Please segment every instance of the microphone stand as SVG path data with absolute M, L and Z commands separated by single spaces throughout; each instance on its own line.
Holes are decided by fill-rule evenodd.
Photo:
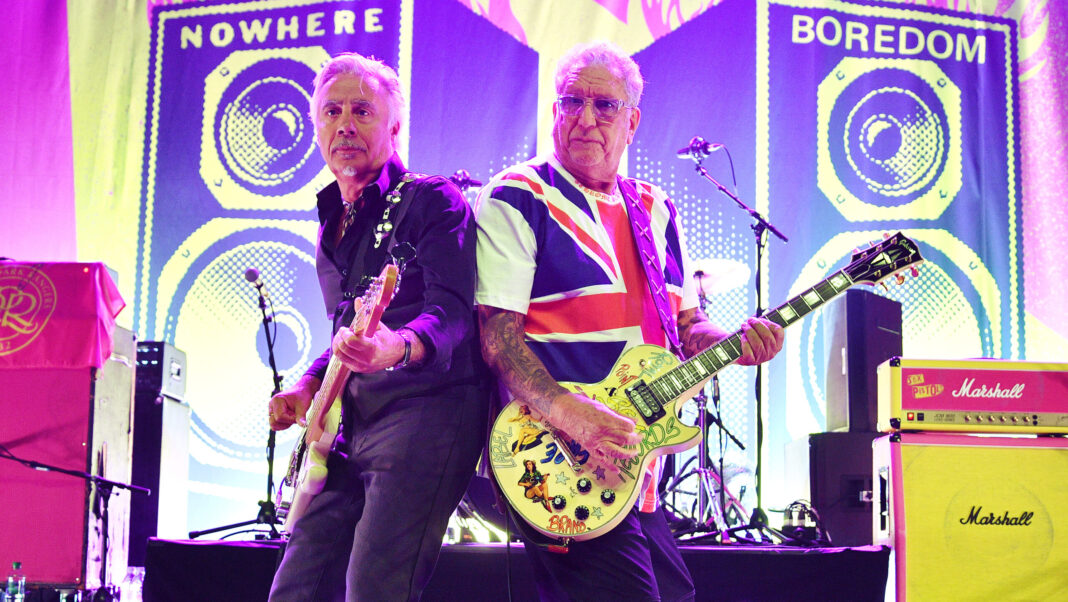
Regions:
M 103 541 L 101 548 L 100 586 L 92 595 L 87 594 L 85 599 L 97 602 L 108 602 L 117 601 L 118 597 L 112 587 L 107 584 L 108 553 L 110 545 L 109 516 L 110 498 L 115 488 L 151 495 L 153 491 L 143 487 L 111 480 L 79 470 L 68 469 L 32 460 L 20 458 L 12 453 L 4 446 L 0 444 L 0 458 L 12 460 L 32 469 L 48 472 L 55 472 L 83 479 L 91 483 L 96 489 L 92 504 L 92 512 L 101 522 L 101 534 Z M 98 465 L 102 465 L 102 460 L 98 460 Z
M 756 267 L 754 281 L 756 300 L 755 316 L 759 317 L 763 314 L 762 297 L 762 257 L 767 238 L 766 233 L 770 232 L 786 243 L 789 239 L 763 217 L 759 212 L 749 207 L 710 174 L 702 165 L 703 158 L 708 152 L 691 142 L 690 158 L 694 161 L 696 172 L 715 186 L 719 191 L 732 200 L 741 209 L 750 215 L 754 222 L 750 227 L 753 231 L 756 254 Z M 783 535 L 769 526 L 761 504 L 763 429 L 762 406 L 762 366 L 757 364 L 754 389 L 756 405 L 756 420 L 757 436 L 755 478 L 756 488 L 756 504 L 749 525 L 728 529 L 727 532 L 754 530 L 762 540 L 766 537 L 765 532 L 771 533 L 781 541 L 786 540 Z M 769 537 L 768 542 L 774 542 Z
M 195 539 L 201 536 L 217 532 L 255 524 L 265 524 L 269 526 L 270 539 L 279 539 L 280 535 L 276 526 L 278 522 L 275 504 L 273 503 L 274 493 L 273 468 L 276 436 L 274 429 L 269 429 L 266 451 L 268 467 L 267 476 L 267 494 L 266 499 L 258 502 L 260 509 L 255 519 L 212 528 L 205 530 L 189 532 L 190 539 Z M 273 320 L 267 313 L 267 296 L 264 292 L 261 284 L 256 284 L 258 294 L 264 332 L 267 345 L 268 360 L 272 371 L 274 386 L 272 392 L 272 397 L 281 391 L 282 378 L 277 370 L 274 352 L 275 335 L 271 331 L 270 325 Z

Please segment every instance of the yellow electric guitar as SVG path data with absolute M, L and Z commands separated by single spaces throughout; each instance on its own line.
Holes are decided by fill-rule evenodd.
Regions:
M 501 490 L 516 513 L 539 533 L 558 540 L 588 540 L 608 532 L 621 521 L 636 502 L 645 470 L 657 456 L 692 448 L 700 441 L 700 429 L 679 421 L 675 404 L 692 398 L 715 373 L 738 359 L 742 353 L 740 330 L 681 364 L 670 351 L 651 344 L 626 349 L 606 379 L 596 384 L 561 383 L 569 390 L 582 393 L 633 419 L 642 438 L 637 457 L 603 466 L 562 431 L 518 401 L 509 402 L 494 422 L 489 444 L 491 469 Z M 917 245 L 900 232 L 866 250 L 855 252 L 849 265 L 781 306 L 764 313 L 764 317 L 785 328 L 855 284 L 875 284 L 922 261 Z
M 284 517 L 283 532 L 291 533 L 295 523 L 305 512 L 308 504 L 322 489 L 325 484 L 327 473 L 326 459 L 340 423 L 340 397 L 351 373 L 336 357 L 331 356 L 323 381 L 306 414 L 306 426 L 292 453 L 288 471 L 278 490 L 276 506 L 280 517 Z M 354 332 L 371 336 L 377 328 L 382 314 L 393 298 L 398 274 L 397 266 L 388 263 L 372 282 L 363 296 L 354 302 L 356 314 L 349 327 Z

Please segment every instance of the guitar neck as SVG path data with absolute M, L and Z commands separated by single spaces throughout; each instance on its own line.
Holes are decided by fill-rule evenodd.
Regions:
M 331 355 L 324 378 L 319 390 L 314 399 L 307 415 L 317 417 L 324 414 L 323 408 L 324 404 L 332 403 L 340 393 L 341 389 L 347 381 L 351 371 L 340 362 L 335 355 Z
M 715 373 L 738 360 L 742 356 L 741 329 L 650 382 L 649 386 L 659 399 L 666 401 L 675 399 L 711 378 Z M 764 313 L 763 317 L 783 327 L 793 324 L 855 284 L 842 269 L 824 280 L 781 305 Z
M 352 332 L 370 337 L 377 330 L 382 314 L 392 299 L 398 279 L 398 270 L 395 265 L 387 264 L 379 275 L 368 288 L 363 297 L 354 301 L 355 314 L 349 327 Z M 321 424 L 323 418 L 347 382 L 352 372 L 339 361 L 336 355 L 332 353 L 319 391 L 315 396 L 307 414 L 309 420 L 315 416 L 317 424 Z

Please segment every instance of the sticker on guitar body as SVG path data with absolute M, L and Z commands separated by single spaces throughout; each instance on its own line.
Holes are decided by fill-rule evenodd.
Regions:
M 517 512 L 543 532 L 566 537 L 581 536 L 605 527 L 608 523 L 618 521 L 637 497 L 637 487 L 651 458 L 650 453 L 666 444 L 693 438 L 693 434 L 684 433 L 683 426 L 671 412 L 652 422 L 645 420 L 625 392 L 628 387 L 651 378 L 679 362 L 666 350 L 648 346 L 620 360 L 603 382 L 593 384 L 561 383 L 567 388 L 597 401 L 634 421 L 636 430 L 642 437 L 635 458 L 604 463 L 592 459 L 590 453 L 526 404 L 512 402 L 505 407 L 494 423 L 489 445 L 491 465 L 503 492 Z

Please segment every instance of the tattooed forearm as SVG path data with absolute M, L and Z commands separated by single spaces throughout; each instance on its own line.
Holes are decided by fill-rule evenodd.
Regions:
M 714 325 L 698 307 L 680 313 L 677 320 L 680 342 L 686 357 L 691 357 L 732 334 Z
M 527 345 L 524 339 L 525 316 L 516 312 L 479 305 L 478 312 L 482 353 L 487 363 L 515 396 L 532 405 L 535 410 L 548 415 L 553 398 L 566 391 L 548 372 L 542 363 Z

